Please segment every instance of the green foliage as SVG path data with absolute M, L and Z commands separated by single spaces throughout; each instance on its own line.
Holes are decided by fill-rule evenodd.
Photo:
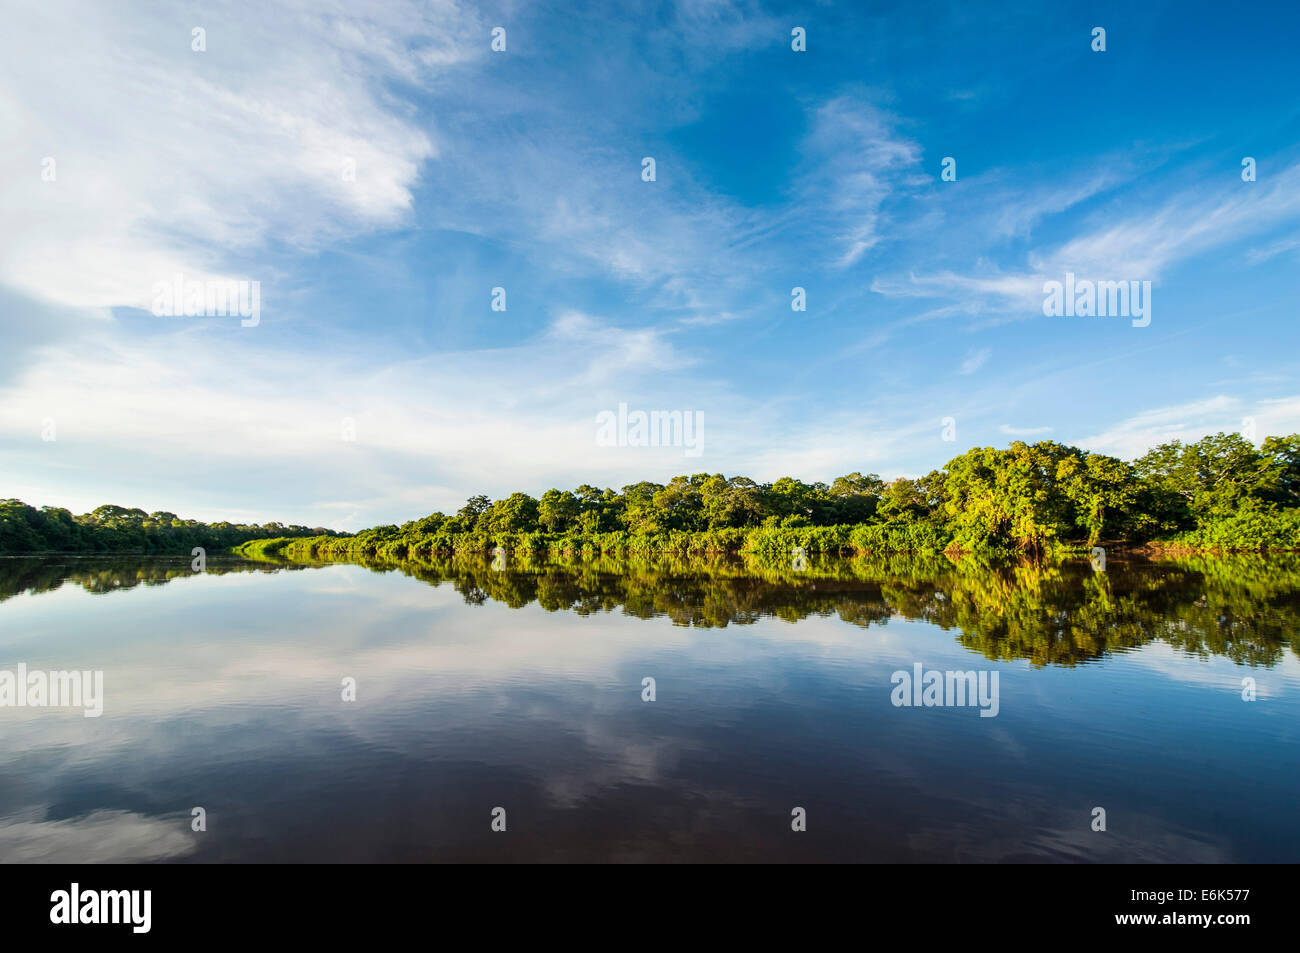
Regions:
M 1009 449 L 976 448 L 949 462 L 946 468 L 944 513 L 952 523 L 955 545 L 971 551 L 1011 548 L 1039 555 L 1077 530 L 1072 502 L 1066 492 L 1071 474 L 1086 466 L 1082 451 L 1049 441 L 1028 445 L 1017 440 Z
M 0 500 L 0 555 L 50 552 L 81 553 L 189 553 L 196 546 L 213 552 L 222 551 L 246 541 L 274 537 L 332 536 L 334 532 L 320 527 L 286 526 L 276 523 L 246 525 L 223 522 L 212 524 L 182 519 L 169 512 L 146 513 L 142 510 L 110 505 L 100 506 L 90 513 L 76 517 L 66 509 L 50 507 L 37 509 L 15 499 Z
M 552 533 L 563 533 L 575 526 L 582 511 L 578 497 L 573 492 L 550 489 L 540 499 L 538 507 L 538 521 L 545 530 Z
M 923 477 L 885 482 L 873 474 L 851 473 L 825 485 L 786 477 L 765 485 L 746 478 L 704 473 L 674 477 L 668 484 L 642 482 L 623 487 L 622 494 L 583 484 L 574 491 L 548 490 L 538 501 L 520 492 L 493 503 L 485 496 L 472 497 L 454 518 L 436 514 L 401 527 L 378 527 L 347 538 L 300 539 L 284 545 L 286 554 L 302 556 L 401 556 L 481 552 L 500 547 L 512 552 L 690 554 L 738 552 L 788 559 L 796 548 L 808 553 L 1024 553 L 1037 557 L 1070 545 L 1089 546 L 1104 540 L 1144 543 L 1160 536 L 1171 545 L 1235 549 L 1296 548 L 1297 496 L 1300 492 L 1300 436 L 1269 438 L 1259 450 L 1239 436 L 1219 434 L 1187 446 L 1174 442 L 1155 449 L 1134 464 L 1049 441 L 1030 444 L 1016 442 L 1006 449 L 974 448 Z
M 516 492 L 506 499 L 493 502 L 480 517 L 475 525 L 494 535 L 525 533 L 538 528 L 539 509 L 538 501 L 524 493 Z
M 949 530 L 937 519 L 897 518 L 874 524 L 859 525 L 853 528 L 849 537 L 849 548 L 856 553 L 939 553 L 955 548 Z
M 807 552 L 836 553 L 849 550 L 851 526 L 839 526 L 806 526 L 802 527 L 776 526 L 760 527 L 750 533 L 742 551 L 768 557 L 788 557 L 797 547 Z
M 1214 515 L 1200 522 L 1196 528 L 1176 536 L 1169 542 L 1173 545 L 1199 549 L 1263 550 L 1300 550 L 1300 508 L 1282 509 L 1273 504 L 1263 504 L 1253 500 L 1246 500 L 1233 511 Z
M 1300 435 L 1266 440 L 1267 450 L 1260 450 L 1239 434 L 1218 433 L 1191 444 L 1174 441 L 1156 447 L 1134 463 L 1135 472 L 1161 497 L 1168 511 L 1187 527 L 1205 518 L 1215 518 L 1229 512 L 1245 500 L 1272 501 L 1295 506 L 1294 486 L 1296 450 Z
M 610 553 L 692 553 L 745 552 L 787 557 L 796 546 L 806 552 L 1019 553 L 1039 557 L 1068 545 L 1089 546 L 1102 541 L 1170 544 L 1231 549 L 1298 548 L 1295 529 L 1300 498 L 1300 435 L 1267 438 L 1259 449 L 1237 434 L 1215 434 L 1192 444 L 1164 443 L 1133 463 L 1049 441 L 972 449 L 922 477 L 885 482 L 874 474 L 850 473 L 828 484 L 785 477 L 764 485 L 745 477 L 704 473 L 676 476 L 666 484 L 643 481 L 616 490 L 584 484 L 573 490 L 549 489 L 538 499 L 518 491 L 493 502 L 487 495 L 472 496 L 453 517 L 438 512 L 403 525 L 378 526 L 349 536 L 276 524 L 254 527 L 185 522 L 171 514 L 104 506 L 80 518 L 52 507 L 39 511 L 13 500 L 0 503 L 0 554 L 47 550 L 181 552 L 194 545 L 231 546 L 250 540 L 289 540 L 274 548 L 244 548 L 251 555 L 406 557 L 439 553 L 485 552 L 496 547 L 518 552 Z
M 1130 465 L 1115 458 L 1099 454 L 1088 454 L 1082 457 L 1070 455 L 1062 459 L 1057 468 L 1057 477 L 1061 482 L 1063 492 L 1075 507 L 1075 522 L 1088 531 L 1087 542 L 1091 544 L 1101 539 L 1105 530 L 1121 523 L 1131 511 L 1136 501 L 1137 488 Z

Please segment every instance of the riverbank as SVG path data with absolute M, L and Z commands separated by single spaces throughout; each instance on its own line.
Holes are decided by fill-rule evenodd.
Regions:
M 1011 545 L 963 547 L 937 525 L 919 523 L 863 524 L 817 527 L 786 527 L 726 528 L 695 533 L 683 532 L 640 534 L 621 531 L 592 534 L 506 533 L 382 533 L 371 530 L 355 536 L 283 537 L 253 540 L 234 547 L 232 552 L 252 558 L 281 555 L 289 558 L 372 557 L 402 558 L 425 555 L 467 553 L 542 553 L 608 555 L 645 554 L 739 554 L 791 559 L 810 554 L 859 555 L 886 553 L 957 556 L 969 553 L 1012 556 L 1089 555 L 1097 545 L 1112 554 L 1127 552 L 1165 554 L 1294 552 L 1300 549 L 1300 538 L 1276 540 L 1290 545 L 1270 545 L 1271 540 L 1242 539 L 1235 545 L 1216 536 L 1202 543 L 1193 533 L 1162 540 L 1054 541 L 1037 551 Z

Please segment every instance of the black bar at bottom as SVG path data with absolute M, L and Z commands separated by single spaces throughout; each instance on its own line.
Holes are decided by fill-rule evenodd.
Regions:
M 841 929 L 863 939 L 902 929 L 924 943 L 1048 927 L 1067 937 L 1135 934 L 1181 940 L 1195 934 L 1224 941 L 1280 935 L 1295 924 L 1292 866 L 865 866 L 617 868 L 464 866 L 33 866 L 0 868 L 3 885 L 0 904 L 6 938 L 120 939 L 129 942 L 238 939 L 373 939 L 425 926 L 463 926 L 472 941 L 521 930 L 543 940 L 547 935 L 666 938 L 665 927 L 690 921 L 736 934 Z M 118 919 L 119 923 L 70 923 L 74 885 L 79 919 Z

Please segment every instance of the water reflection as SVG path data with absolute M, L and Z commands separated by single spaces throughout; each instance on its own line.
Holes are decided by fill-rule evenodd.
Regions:
M 572 559 L 513 555 L 507 560 L 468 555 L 394 561 L 379 558 L 355 563 L 378 573 L 396 572 L 435 586 L 451 585 L 469 606 L 497 602 L 516 609 L 535 603 L 545 610 L 583 615 L 618 611 L 642 619 L 664 616 L 681 625 L 709 627 L 750 624 L 767 616 L 794 622 L 814 616 L 833 616 L 853 625 L 883 624 L 894 617 L 927 622 L 953 632 L 960 644 L 993 660 L 1026 659 L 1037 665 L 1073 666 L 1160 640 L 1190 654 L 1224 656 L 1245 666 L 1274 666 L 1286 651 L 1300 656 L 1300 556 L 1288 554 L 1159 560 L 1111 558 L 1106 572 L 1095 572 L 1086 559 L 1051 562 L 989 562 L 975 557 L 808 558 L 799 571 L 788 564 L 736 556 Z M 94 594 L 161 584 L 195 575 L 184 561 L 113 558 L 0 559 L 0 602 L 20 592 L 40 593 L 75 584 Z M 269 560 L 212 561 L 208 573 L 300 571 L 328 564 Z
M 1293 861 L 1300 857 L 1300 821 L 1293 809 L 1300 664 L 1296 657 L 1297 567 L 1295 560 L 1110 561 L 1103 576 L 1083 561 L 1046 565 L 808 559 L 807 570 L 743 560 L 509 560 L 497 571 L 490 558 L 310 565 L 210 559 L 206 574 L 191 573 L 188 560 L 101 559 L 0 560 L 0 667 L 91 668 L 106 672 L 103 717 L 40 709 L 0 709 L 0 860 L 169 861 L 805 860 L 946 861 Z M 901 709 L 890 705 L 890 673 L 918 662 L 930 668 L 992 668 L 1002 676 L 1000 714 L 983 720 L 972 708 Z M 490 810 L 501 804 L 510 811 L 507 835 L 490 832 Z M 1094 805 L 1107 808 L 1112 834 L 1089 829 Z M 791 807 L 807 808 L 808 832 L 790 833 Z M 190 831 L 192 806 L 208 810 L 209 831 Z M 358 701 L 340 701 L 341 677 L 357 679 Z M 641 701 L 643 676 L 658 679 L 658 700 Z M 1258 681 L 1258 702 L 1241 699 L 1244 675 Z

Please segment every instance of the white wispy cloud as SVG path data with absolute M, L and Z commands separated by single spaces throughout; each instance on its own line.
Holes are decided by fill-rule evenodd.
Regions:
M 295 365 L 290 387 L 281 382 L 293 355 L 266 347 L 245 331 L 197 325 L 192 332 L 124 344 L 109 329 L 42 350 L 0 394 L 0 485 L 21 498 L 85 510 L 108 500 L 182 512 L 186 497 L 210 501 L 192 517 L 269 519 L 350 528 L 458 507 L 470 492 L 503 493 L 590 482 L 615 486 L 705 469 L 774 478 L 806 465 L 831 476 L 860 467 L 868 454 L 860 442 L 862 420 L 847 414 L 810 429 L 800 407 L 757 408 L 730 389 L 695 375 L 690 352 L 680 353 L 659 331 L 622 328 L 590 315 L 569 311 L 532 339 L 493 349 L 438 353 L 377 362 L 358 341 L 332 341 L 333 359 Z M 679 410 L 703 414 L 702 456 L 687 458 L 682 447 L 625 448 L 597 446 L 596 416 L 622 402 L 634 409 Z M 40 439 L 46 420 L 55 422 L 57 440 Z M 770 455 L 773 436 L 792 456 Z M 241 368 L 240 386 L 231 388 L 231 364 Z M 355 440 L 344 440 L 344 420 L 355 432 Z M 204 340 L 221 340 L 220 350 L 203 346 Z M 258 502 L 246 508 L 252 487 Z
M 992 354 L 991 348 L 984 347 L 967 353 L 959 368 L 959 374 L 964 375 L 969 375 L 974 373 L 986 364 Z
M 971 231 L 984 236 L 976 267 L 966 271 L 948 269 L 875 278 L 871 290 L 888 296 L 948 298 L 954 301 L 948 313 L 978 314 L 1015 311 L 1029 317 L 1041 314 L 1044 280 L 1060 280 L 1067 271 L 1095 280 L 1160 280 L 1170 269 L 1190 259 L 1255 234 L 1264 233 L 1300 217 L 1300 165 L 1288 165 L 1266 182 L 1242 183 L 1229 176 L 1226 183 L 1191 182 L 1171 196 L 1127 195 L 1109 201 L 1073 225 L 1076 235 L 1053 246 L 1036 246 L 1025 255 L 1027 268 L 1016 269 L 992 258 L 999 229 Z M 1117 178 L 1101 177 L 1052 194 L 1043 194 L 1018 209 L 1002 237 L 1022 233 L 1030 222 L 1068 208 L 1115 185 Z M 1285 252 L 1290 246 L 1283 240 L 1256 254 L 1256 261 Z
M 1253 428 L 1255 442 L 1262 441 L 1265 437 L 1300 432 L 1300 396 L 1251 400 L 1224 394 L 1142 411 L 1107 428 L 1072 442 L 1083 448 L 1128 459 L 1136 458 L 1159 444 L 1175 440 L 1189 442 L 1217 432 L 1242 432 Z
M 950 297 L 959 299 L 960 303 L 948 309 L 949 313 L 980 313 L 991 305 L 1001 307 L 1041 304 L 1043 280 L 1041 276 L 1030 274 L 1005 274 L 990 263 L 987 273 L 976 275 L 965 275 L 950 271 L 927 274 L 909 273 L 906 279 L 896 278 L 876 278 L 870 287 L 873 292 L 895 297 Z
M 808 162 L 799 195 L 802 215 L 823 225 L 840 251 L 834 262 L 841 267 L 855 264 L 884 238 L 884 204 L 894 191 L 924 183 L 917 170 L 922 150 L 916 142 L 898 132 L 898 118 L 874 104 L 865 94 L 845 93 L 826 102 L 816 110 L 803 148 Z
M 1246 258 L 1250 263 L 1255 264 L 1266 261 L 1283 254 L 1300 250 L 1300 235 L 1294 235 L 1274 241 L 1260 248 L 1253 248 L 1246 253 Z
M 413 81 L 450 67 L 483 45 L 455 42 L 473 26 L 473 17 L 448 0 L 427 4 L 400 2 L 359 10 L 343 3 L 213 3 L 194 13 L 154 3 L 114 7 L 92 2 L 56 1 L 9 10 L 0 39 L 0 116 L 15 145 L 0 152 L 0 203 L 6 210 L 6 228 L 0 231 L 0 282 L 38 299 L 83 308 L 150 307 L 152 285 L 179 272 L 196 279 L 227 276 L 266 280 L 268 267 L 256 263 L 269 242 L 306 249 L 374 228 L 393 227 L 408 214 L 420 165 L 437 154 L 436 138 L 388 94 L 388 84 Z M 191 49 L 194 28 L 205 29 L 206 52 Z M 45 159 L 53 159 L 54 181 L 42 180 Z M 355 162 L 355 181 L 344 180 L 344 164 Z
M 1117 217 L 1111 209 L 1094 214 L 1090 229 L 1048 253 L 1030 254 L 1030 264 L 1037 272 L 1055 275 L 1066 270 L 1108 278 L 1158 280 L 1170 266 L 1246 236 L 1273 228 L 1280 222 L 1300 217 L 1300 164 L 1292 164 L 1267 181 L 1244 183 L 1230 176 L 1227 185 L 1197 182 L 1142 212 Z

